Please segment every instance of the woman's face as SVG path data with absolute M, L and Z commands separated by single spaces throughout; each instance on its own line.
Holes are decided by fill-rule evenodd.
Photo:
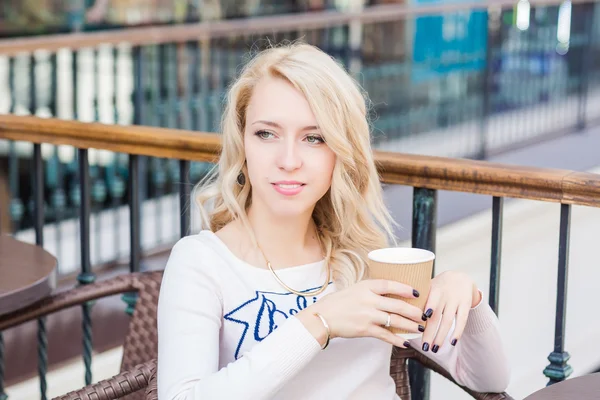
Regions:
M 317 201 L 325 195 L 330 187 L 336 156 L 323 140 L 314 115 L 305 97 L 288 82 L 282 78 L 265 77 L 256 85 L 246 111 L 246 119 L 244 137 L 248 177 L 252 187 L 252 205 L 256 204 L 280 217 L 290 217 L 312 212 Z

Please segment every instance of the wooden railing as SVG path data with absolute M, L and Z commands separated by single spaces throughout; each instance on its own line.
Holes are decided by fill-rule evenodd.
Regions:
M 412 246 L 435 250 L 437 194 L 438 190 L 445 190 L 490 195 L 493 203 L 489 299 L 490 306 L 498 313 L 500 282 L 503 200 L 510 197 L 561 203 L 555 339 L 554 348 L 549 357 L 551 362 L 543 372 L 553 383 L 566 379 L 573 370 L 568 363 L 570 355 L 564 350 L 571 206 L 576 205 L 600 207 L 600 175 L 572 171 L 525 167 L 459 159 L 376 152 L 376 159 L 383 183 L 413 186 Z M 192 160 L 214 162 L 218 157 L 220 149 L 220 138 L 218 134 L 144 127 L 123 127 L 30 117 L 0 116 L 0 139 L 34 143 L 33 174 L 35 187 L 40 189 L 43 178 L 41 143 L 76 146 L 79 150 L 80 192 L 81 201 L 80 216 L 81 275 L 80 284 L 92 282 L 95 275 L 90 266 L 89 250 L 90 232 L 89 222 L 91 202 L 89 180 L 88 149 L 92 148 L 129 153 L 129 193 L 128 200 L 130 211 L 130 272 L 138 271 L 140 262 L 140 200 L 137 194 L 139 156 L 149 156 L 179 159 L 183 178 Z M 185 206 L 190 199 L 189 184 L 183 179 L 180 189 L 181 236 L 187 235 L 190 224 L 189 208 Z M 411 377 L 416 398 L 427 398 L 429 385 L 425 372 L 417 369 Z M 43 210 L 39 203 L 39 196 L 35 196 L 37 213 L 36 224 L 37 237 L 43 242 L 42 232 Z M 91 360 L 91 353 L 83 355 L 86 360 Z M 43 344 L 39 352 L 47 351 Z M 84 330 L 90 336 L 91 329 Z M 92 338 L 86 337 L 87 344 Z
M 114 45 L 126 43 L 132 46 L 155 45 L 169 43 L 183 43 L 189 41 L 201 41 L 220 38 L 236 38 L 240 36 L 261 35 L 268 35 L 274 32 L 282 32 L 300 29 L 307 30 L 346 25 L 350 23 L 379 23 L 400 20 L 412 17 L 438 15 L 460 11 L 498 11 L 515 7 L 515 0 L 494 0 L 489 2 L 473 1 L 407 7 L 401 4 L 384 4 L 366 7 L 360 10 L 310 12 L 235 20 L 181 24 L 173 26 L 132 28 L 89 33 L 77 33 L 50 35 L 38 37 L 0 39 L 0 55 L 13 56 L 40 50 L 55 51 L 65 48 L 76 50 L 103 45 Z M 530 7 L 553 6 L 561 4 L 561 0 L 529 0 Z M 593 3 L 593 0 L 571 0 L 572 5 Z
M 439 190 L 445 190 L 504 197 L 520 198 L 596 207 L 600 207 L 600 182 L 596 174 L 555 169 L 518 166 L 474 160 L 426 156 L 379 151 L 374 151 L 382 182 Z M 124 127 L 120 126 L 4 115 L 0 115 L 0 138 L 42 144 L 69 145 L 81 148 L 92 148 L 139 155 L 192 161 L 215 162 L 220 154 L 221 139 L 219 134 L 139 126 Z

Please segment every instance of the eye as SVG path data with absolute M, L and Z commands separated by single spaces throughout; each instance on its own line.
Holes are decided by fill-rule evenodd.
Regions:
M 325 143 L 325 141 L 321 136 L 317 135 L 309 135 L 306 137 L 306 141 L 311 144 L 316 144 Z
M 265 130 L 260 130 L 256 132 L 255 135 L 262 139 L 270 139 L 274 137 L 274 134 Z

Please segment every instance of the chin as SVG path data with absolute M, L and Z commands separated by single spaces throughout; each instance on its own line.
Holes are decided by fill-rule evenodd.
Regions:
M 310 198 L 306 198 L 310 196 L 300 196 L 288 197 L 277 195 L 271 196 L 265 199 L 266 209 L 275 216 L 283 218 L 291 218 L 303 215 L 303 214 L 310 213 L 314 207 L 316 200 L 313 203 Z
M 304 205 L 296 204 L 285 204 L 281 204 L 281 200 L 276 204 L 269 204 L 268 208 L 275 216 L 283 218 L 290 218 L 297 217 L 304 214 L 308 212 L 312 209 L 312 205 L 302 204 Z

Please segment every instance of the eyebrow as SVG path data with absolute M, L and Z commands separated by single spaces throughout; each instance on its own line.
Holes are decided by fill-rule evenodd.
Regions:
M 259 120 L 254 122 L 253 121 L 252 125 L 260 123 L 263 124 L 273 127 L 277 128 L 282 129 L 282 126 L 275 122 L 263 120 Z M 319 128 L 318 126 L 314 125 L 310 126 L 307 126 L 303 128 L 302 127 L 302 131 L 313 130 L 318 130 Z

